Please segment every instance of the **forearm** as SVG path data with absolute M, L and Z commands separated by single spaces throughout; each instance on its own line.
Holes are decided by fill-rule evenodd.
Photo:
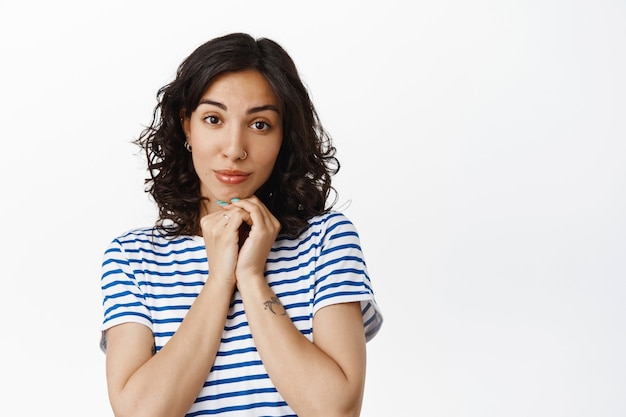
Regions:
M 209 373 L 219 346 L 233 289 L 232 287 L 209 279 L 186 315 L 179 328 L 165 346 L 142 365 L 131 375 L 121 389 L 110 397 L 117 417 L 130 416 L 134 417 L 145 416 L 182 416 L 190 408 L 201 389 Z
M 282 396 L 300 417 L 315 416 L 358 416 L 362 399 L 364 379 L 364 363 L 363 374 L 345 371 L 336 360 L 302 335 L 292 322 L 273 292 L 264 280 L 256 279 L 239 286 L 251 331 L 257 348 L 270 377 Z

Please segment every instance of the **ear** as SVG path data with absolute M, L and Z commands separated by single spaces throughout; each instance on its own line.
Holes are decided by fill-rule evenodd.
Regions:
M 186 112 L 185 109 L 181 109 L 179 113 L 179 117 L 181 124 L 182 129 L 186 137 L 189 138 L 190 134 L 190 118 L 186 116 Z

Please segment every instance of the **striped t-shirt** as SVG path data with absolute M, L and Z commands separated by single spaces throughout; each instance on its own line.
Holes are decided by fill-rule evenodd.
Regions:
M 112 241 L 104 255 L 101 280 L 104 312 L 102 347 L 106 351 L 106 330 L 121 323 L 132 322 L 145 324 L 154 334 L 157 353 L 175 332 L 209 276 L 204 239 L 198 236 L 185 236 L 173 239 L 162 236 L 154 227 L 130 230 Z M 294 324 L 304 336 L 313 341 L 313 315 L 322 307 L 337 303 L 360 301 L 362 310 L 365 336 L 368 341 L 377 333 L 382 323 L 382 318 L 375 300 L 356 229 L 344 214 L 336 211 L 310 219 L 308 228 L 297 238 L 279 237 L 273 245 L 266 264 L 265 276 Z M 269 378 L 254 345 L 240 294 L 235 292 L 231 301 L 219 349 L 212 368 L 198 397 L 186 416 L 212 415 L 237 416 L 296 416 L 279 394 Z

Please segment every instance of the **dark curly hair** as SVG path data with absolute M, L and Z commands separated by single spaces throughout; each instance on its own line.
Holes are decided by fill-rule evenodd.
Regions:
M 158 207 L 158 219 L 155 224 L 169 237 L 199 234 L 201 206 L 206 198 L 200 194 L 200 181 L 194 169 L 190 153 L 184 148 L 185 138 L 181 122 L 181 110 L 188 118 L 197 107 L 200 99 L 213 80 L 221 74 L 252 69 L 259 71 L 267 80 L 284 111 L 283 120 L 283 141 L 273 170 L 268 180 L 255 193 L 281 223 L 281 234 L 296 237 L 307 225 L 307 221 L 313 216 L 328 212 L 337 201 L 337 193 L 331 184 L 331 177 L 339 171 L 340 165 L 330 137 L 322 126 L 315 108 L 291 58 L 279 44 L 267 38 L 255 39 L 244 33 L 233 33 L 210 40 L 200 46 L 179 65 L 174 81 L 159 89 L 150 125 L 144 129 L 134 142 L 142 148 L 147 158 L 149 177 L 145 180 L 147 192 L 151 194 Z

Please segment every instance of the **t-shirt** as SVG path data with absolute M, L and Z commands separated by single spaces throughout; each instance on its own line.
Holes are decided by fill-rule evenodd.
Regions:
M 155 228 L 139 228 L 128 231 L 112 241 L 104 254 L 101 279 L 104 315 L 102 327 L 102 349 L 106 352 L 106 330 L 121 323 L 132 322 L 143 324 L 153 331 L 157 352 L 164 346 L 176 331 L 206 281 L 210 278 L 204 240 L 200 236 L 165 237 Z M 365 334 L 368 341 L 376 335 L 382 323 L 382 316 L 376 303 L 356 228 L 344 214 L 333 211 L 310 219 L 308 228 L 297 238 L 279 236 L 272 246 L 266 264 L 265 277 L 294 324 L 304 336 L 313 341 L 313 317 L 320 308 L 333 304 L 360 301 Z M 221 341 L 213 366 L 197 399 L 186 416 L 208 415 L 249 416 L 251 411 L 257 416 L 286 416 L 295 414 L 276 390 L 266 371 L 255 347 L 239 292 L 235 291 L 232 297 Z

